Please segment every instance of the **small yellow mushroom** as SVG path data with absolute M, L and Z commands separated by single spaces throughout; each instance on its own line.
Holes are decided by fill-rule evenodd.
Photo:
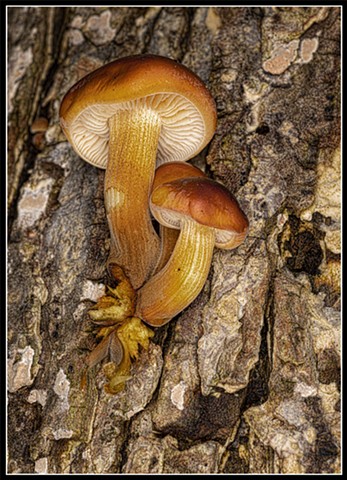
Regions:
M 159 223 L 167 227 L 181 230 L 171 257 L 162 270 L 155 275 L 138 291 L 135 314 L 149 325 L 158 326 L 165 324 L 190 304 L 200 292 L 207 278 L 211 263 L 214 246 L 225 249 L 234 249 L 244 241 L 248 231 L 248 220 L 234 196 L 222 185 L 208 178 L 185 178 L 160 185 L 152 192 L 150 204 L 152 213 Z

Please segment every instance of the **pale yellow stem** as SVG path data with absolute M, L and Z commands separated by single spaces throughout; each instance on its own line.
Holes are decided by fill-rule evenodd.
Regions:
M 206 227 L 186 218 L 182 221 L 180 233 L 173 252 L 169 260 L 161 271 L 154 276 L 138 291 L 137 304 L 135 314 L 147 323 L 153 326 L 159 326 L 166 323 L 184 309 L 195 299 L 202 289 L 207 278 L 211 263 L 215 240 L 215 234 L 212 228 Z
M 109 263 L 114 263 L 120 266 L 130 281 L 134 289 L 138 289 L 149 277 L 155 265 L 159 250 L 159 239 L 152 225 L 148 204 L 155 170 L 157 149 L 161 125 L 159 116 L 150 109 L 143 107 L 137 109 L 118 111 L 109 120 L 110 137 L 109 142 L 109 157 L 105 177 L 105 204 L 112 242 Z
M 159 257 L 157 261 L 156 267 L 154 269 L 153 274 L 157 273 L 165 266 L 171 255 L 173 251 L 177 241 L 180 231 L 175 229 L 166 227 L 160 224 L 160 248 Z

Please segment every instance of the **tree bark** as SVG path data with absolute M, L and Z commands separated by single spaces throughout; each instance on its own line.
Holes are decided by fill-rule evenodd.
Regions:
M 9 243 L 8 249 L 8 473 L 340 473 L 340 135 L 340 9 L 336 7 L 9 7 L 8 174 Z M 87 371 L 84 359 L 97 342 L 87 313 L 109 282 L 106 269 L 110 240 L 103 200 L 104 173 L 77 157 L 59 127 L 59 105 L 68 88 L 88 72 L 121 56 L 149 52 L 174 58 L 193 70 L 208 86 L 217 104 L 218 127 L 211 144 L 191 162 L 205 170 L 208 175 L 227 186 L 237 197 L 251 224 L 246 242 L 235 251 L 215 250 L 210 276 L 200 296 L 183 313 L 156 332 L 150 346 L 133 365 L 132 376 L 123 392 L 112 396 L 104 392 L 105 379 L 99 365 Z

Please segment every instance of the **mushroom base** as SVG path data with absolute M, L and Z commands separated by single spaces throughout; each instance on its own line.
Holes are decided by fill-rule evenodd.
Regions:
M 108 291 L 89 312 L 93 322 L 100 328 L 96 336 L 102 339 L 86 359 L 87 366 L 91 368 L 108 357 L 110 361 L 103 366 L 104 373 L 109 382 L 104 389 L 109 393 L 117 393 L 123 389 L 127 380 L 131 378 L 130 372 L 132 360 L 137 359 L 139 355 L 140 348 L 148 349 L 150 339 L 155 333 L 143 323 L 140 319 L 133 316 L 135 305 L 135 292 L 119 267 L 113 267 L 112 272 L 113 276 L 118 279 L 118 285 L 114 288 L 108 287 Z

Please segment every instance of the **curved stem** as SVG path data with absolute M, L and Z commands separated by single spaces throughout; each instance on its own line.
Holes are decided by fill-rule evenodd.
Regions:
M 160 241 L 161 239 L 159 257 L 157 261 L 156 265 L 153 271 L 153 276 L 157 273 L 165 266 L 171 255 L 173 251 L 177 241 L 180 231 L 175 229 L 166 227 L 160 224 Z
M 201 291 L 208 275 L 211 263 L 215 240 L 215 235 L 213 229 L 196 223 L 192 220 L 184 219 L 181 226 L 181 230 L 173 253 L 163 269 L 149 280 L 138 292 L 137 303 L 135 315 L 154 327 L 163 325 L 189 305 Z
M 105 177 L 105 204 L 112 242 L 109 263 L 115 263 L 123 269 L 125 274 L 129 279 L 134 289 L 138 289 L 148 278 L 155 265 L 159 249 L 159 239 L 153 227 L 148 206 L 150 192 L 155 170 L 157 148 L 161 125 L 159 116 L 154 112 L 144 107 L 117 111 L 109 121 L 110 138 L 109 143 L 109 157 Z

